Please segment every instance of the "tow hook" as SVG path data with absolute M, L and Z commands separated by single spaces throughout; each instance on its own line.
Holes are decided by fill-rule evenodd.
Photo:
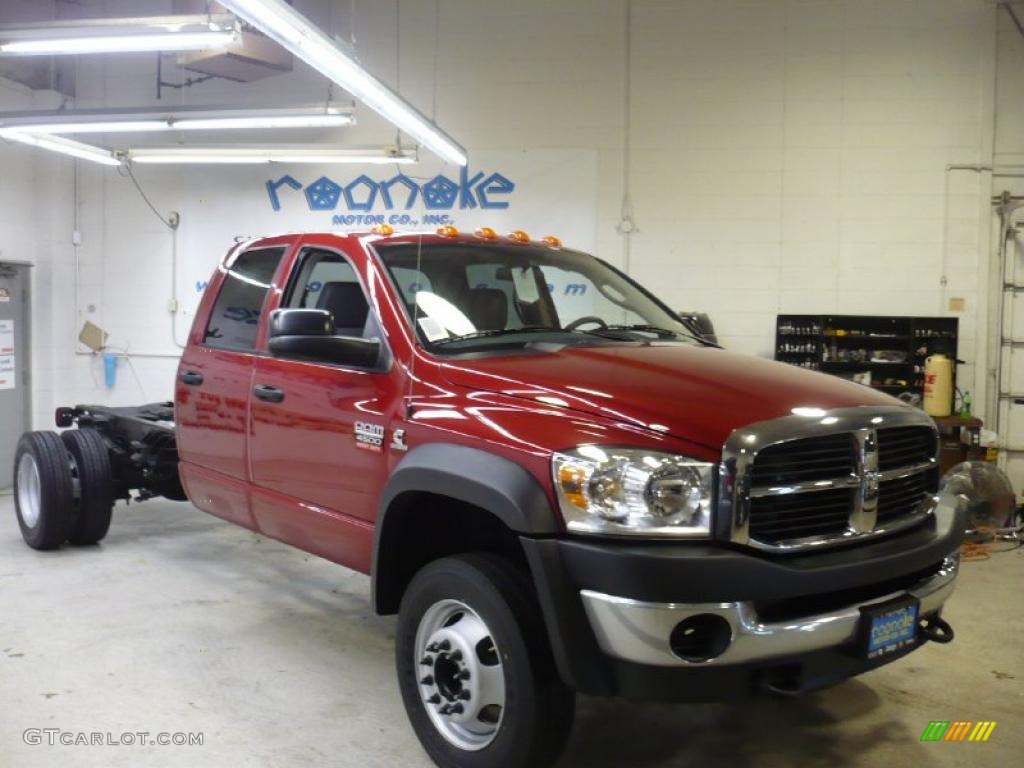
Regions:
M 954 631 L 950 624 L 938 616 L 922 618 L 919 622 L 918 629 L 920 636 L 929 641 L 933 641 L 942 644 L 946 644 L 950 642 L 954 639 Z

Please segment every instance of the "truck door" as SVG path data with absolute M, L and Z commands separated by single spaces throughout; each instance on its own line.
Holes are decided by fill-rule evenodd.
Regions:
M 176 386 L 176 415 L 181 476 L 190 498 L 201 509 L 250 528 L 254 528 L 248 502 L 248 474 L 247 432 L 248 407 L 260 318 L 276 271 L 285 252 L 286 247 L 268 247 L 239 252 L 221 269 L 220 282 L 215 278 L 208 289 L 218 292 L 204 328 L 196 329 L 181 359 Z
M 396 399 L 392 377 L 388 373 L 328 364 L 277 358 L 267 355 L 256 358 L 251 403 L 251 460 L 253 479 L 253 513 L 261 532 L 350 567 L 368 571 L 376 497 L 386 475 L 386 428 Z M 284 295 L 281 307 L 326 309 L 332 313 L 338 334 L 381 338 L 376 312 L 371 311 L 364 289 L 352 264 L 340 252 L 311 246 L 301 252 L 293 271 L 294 277 Z

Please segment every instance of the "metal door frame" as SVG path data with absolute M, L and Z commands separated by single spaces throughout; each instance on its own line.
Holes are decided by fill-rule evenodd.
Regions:
M 1024 291 L 1024 284 L 1018 283 L 1016 264 L 1017 253 L 1011 253 L 1011 248 L 1020 248 L 1016 241 L 1020 234 L 1019 229 L 1024 223 L 1018 213 L 1024 208 L 1024 197 L 1004 192 L 993 197 L 994 212 L 998 215 L 999 222 L 998 265 L 999 300 L 998 307 L 998 352 L 996 358 L 996 400 L 995 427 L 998 437 L 999 455 L 998 464 L 1005 470 L 1010 454 L 1024 453 L 1024 445 L 1016 445 L 1009 434 L 1010 411 L 1016 403 L 1024 399 L 1024 392 L 1013 392 L 1013 382 L 1004 380 L 1012 366 L 1013 357 L 1016 351 L 1024 348 L 1024 339 L 1014 338 L 1014 297 Z M 1003 365 L 1004 355 L 1007 359 L 1007 366 Z
M 32 386 L 33 338 L 33 291 L 32 268 L 36 265 L 23 260 L 1 259 L 0 267 L 9 266 L 16 268 L 24 278 L 25 297 L 23 301 L 25 309 L 25 319 L 23 335 L 25 350 L 24 357 L 25 363 L 19 367 L 22 372 L 18 375 L 25 392 L 24 401 L 24 423 L 27 430 L 31 430 L 33 426 L 33 390 Z M 19 353 L 19 358 L 23 356 Z

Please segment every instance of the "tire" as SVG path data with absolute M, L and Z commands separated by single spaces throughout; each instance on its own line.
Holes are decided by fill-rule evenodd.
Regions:
M 74 505 L 72 475 L 69 456 L 60 437 L 54 432 L 25 432 L 17 444 L 14 469 L 15 480 L 14 491 L 16 513 L 23 538 L 32 549 L 51 550 L 59 548 L 68 538 L 74 519 Z
M 402 598 L 397 627 L 396 664 L 400 689 L 408 717 L 424 749 L 440 768 L 543 768 L 557 760 L 567 741 L 575 711 L 575 695 L 558 679 L 540 610 L 528 575 L 506 558 L 485 554 L 468 554 L 444 558 L 429 564 L 417 573 Z M 461 711 L 443 712 L 450 707 L 461 707 Z
M 98 431 L 91 429 L 79 429 L 62 433 L 61 438 L 74 463 L 79 484 L 79 494 L 76 516 L 69 534 L 70 543 L 78 545 L 95 545 L 106 536 L 110 526 L 113 506 L 111 466 L 107 444 Z

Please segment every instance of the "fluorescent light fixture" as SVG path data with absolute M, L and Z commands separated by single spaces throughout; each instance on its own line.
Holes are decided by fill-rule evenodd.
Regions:
M 38 134 L 110 133 L 207 130 L 226 130 L 341 127 L 351 125 L 355 122 L 351 112 L 337 109 L 311 106 L 307 107 L 260 110 L 238 109 L 181 108 L 173 114 L 155 112 L 151 109 L 133 110 L 64 110 L 41 112 L 0 113 L 0 130 Z
M 366 70 L 334 40 L 313 24 L 308 19 L 281 0 L 218 0 L 221 4 L 261 31 L 298 57 L 352 94 L 355 98 L 380 114 L 400 129 L 443 159 L 458 165 L 466 165 L 467 159 L 464 149 L 417 110 Z
M 32 24 L 0 26 L 0 55 L 64 55 L 79 54 L 219 49 L 239 44 L 241 39 L 240 24 L 231 14 L 206 15 L 195 15 L 45 22 Z
M 228 47 L 235 39 L 231 33 L 206 33 L 95 37 L 46 39 L 0 43 L 0 54 L 19 55 L 60 55 L 191 50 Z
M 144 120 L 136 121 L 104 121 L 73 123 L 44 123 L 36 125 L 3 125 L 3 129 L 6 133 L 45 134 L 111 133 L 116 132 L 146 132 L 168 130 L 168 125 L 166 121 Z
M 170 129 L 175 130 L 226 130 L 259 129 L 312 128 L 339 127 L 351 125 L 355 122 L 350 114 L 326 114 L 322 113 L 309 115 L 249 117 L 198 118 L 174 119 L 170 120 Z
M 415 163 L 418 159 L 415 151 L 392 148 L 333 148 L 314 145 L 303 147 L 294 146 L 282 147 L 265 146 L 261 147 L 195 147 L 139 148 L 128 150 L 127 156 L 132 162 L 151 164 L 256 164 L 279 163 L 318 164 L 372 164 Z
M 73 157 L 79 159 L 86 160 L 109 166 L 117 166 L 121 163 L 110 151 L 83 143 L 57 136 L 39 136 L 20 132 L 0 130 L 0 138 L 6 139 Z

